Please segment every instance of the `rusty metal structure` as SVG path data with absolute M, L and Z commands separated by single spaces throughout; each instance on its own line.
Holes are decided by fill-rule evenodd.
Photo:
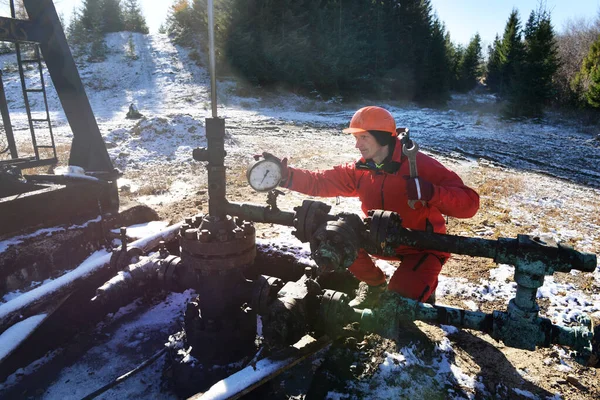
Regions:
M 33 155 L 21 155 L 14 135 L 4 89 L 4 85 L 0 83 L 0 108 L 4 129 L 0 134 L 6 137 L 7 148 L 0 150 L 11 156 L 0 161 L 0 236 L 44 223 L 48 225 L 68 222 L 78 217 L 89 217 L 108 212 L 115 212 L 118 208 L 118 197 L 116 186 L 117 171 L 112 164 L 70 50 L 58 16 L 51 0 L 23 0 L 29 20 L 16 19 L 14 1 L 10 0 L 12 18 L 0 17 L 0 41 L 14 42 L 15 48 Z M 22 170 L 57 163 L 57 157 L 45 88 L 43 68 L 45 64 L 72 131 L 73 136 L 68 165 L 82 168 L 90 179 L 50 175 L 22 175 Z M 34 74 L 39 75 L 40 85 L 30 86 L 26 76 L 27 66 L 34 66 Z M 31 108 L 33 96 L 41 96 L 42 109 L 37 111 Z
M 547 243 L 521 234 L 516 239 L 502 238 L 494 240 L 412 231 L 402 227 L 402 221 L 396 213 L 374 209 L 366 219 L 347 213 L 332 215 L 325 204 L 307 200 L 294 212 L 276 212 L 269 206 L 226 203 L 227 208 L 238 214 L 234 217 L 226 215 L 215 226 L 215 217 L 199 215 L 186 220 L 178 232 L 180 255 L 170 254 L 163 245 L 158 253 L 142 259 L 125 269 L 126 281 L 120 275 L 98 290 L 95 302 L 105 303 L 128 297 L 123 295 L 143 286 L 180 291 L 193 287 L 199 296 L 187 306 L 184 330 L 177 336 L 201 364 L 192 371 L 174 352 L 171 356 L 177 388 L 184 397 L 205 390 L 209 384 L 236 371 L 230 363 L 244 359 L 255 352 L 255 315 L 261 315 L 264 344 L 272 349 L 291 346 L 305 335 L 340 337 L 348 324 L 358 323 L 360 329 L 394 339 L 402 334 L 402 322 L 418 320 L 478 330 L 509 346 L 528 350 L 555 345 L 567 346 L 576 352 L 578 361 L 590 366 L 597 362 L 600 350 L 592 344 L 600 331 L 593 327 L 589 318 L 581 318 L 576 326 L 559 326 L 540 316 L 535 294 L 547 275 L 574 270 L 590 272 L 596 269 L 597 255 L 575 251 L 569 247 Z M 389 292 L 382 295 L 381 306 L 374 310 L 350 308 L 348 294 L 327 288 L 321 278 L 323 272 L 342 271 L 354 261 L 360 248 L 364 248 L 373 254 L 390 255 L 399 244 L 492 259 L 515 267 L 516 294 L 505 311 L 486 313 L 420 303 Z M 298 279 L 286 280 L 285 264 L 281 265 L 280 276 L 266 275 L 262 266 L 252 262 L 258 254 L 254 241 L 254 228 L 248 220 L 254 217 L 266 221 L 292 222 L 300 241 L 310 242 L 311 253 L 319 268 L 307 267 Z M 247 276 L 251 269 L 257 272 L 250 280 Z

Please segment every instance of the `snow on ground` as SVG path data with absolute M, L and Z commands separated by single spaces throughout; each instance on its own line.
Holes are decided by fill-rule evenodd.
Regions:
M 127 236 L 132 239 L 139 239 L 156 234 L 163 230 L 167 228 L 168 223 L 164 221 L 150 221 L 150 222 L 139 224 L 137 224 L 126 227 Z M 115 229 L 111 231 L 114 233 L 119 233 L 121 229 Z
M 43 399 L 79 399 L 90 393 L 119 376 L 129 371 L 142 362 L 151 353 L 161 349 L 156 347 L 156 340 L 162 338 L 166 341 L 169 334 L 178 329 L 183 320 L 185 305 L 193 296 L 193 291 L 189 290 L 183 293 L 171 293 L 166 300 L 147 310 L 140 309 L 138 305 L 132 304 L 121 309 L 98 327 L 98 335 L 104 335 L 107 339 L 104 343 L 91 349 L 76 363 L 64 369 L 53 384 L 43 395 Z M 161 363 L 157 362 L 134 379 L 129 380 L 112 390 L 108 398 L 176 398 L 166 393 L 159 393 L 161 368 Z M 136 314 L 132 321 L 125 318 L 132 314 Z
M 586 315 L 600 318 L 600 294 L 590 296 L 577 289 L 573 284 L 555 282 L 555 276 L 547 276 L 544 281 L 544 285 L 538 289 L 537 298 L 550 300 L 547 318 L 551 319 L 552 323 L 559 325 L 563 325 L 576 322 L 578 316 Z M 501 264 L 497 268 L 490 270 L 490 277 L 481 278 L 479 283 L 473 283 L 461 278 L 453 278 L 440 275 L 440 281 L 436 293 L 441 296 L 450 295 L 459 295 L 476 303 L 481 304 L 487 301 L 494 301 L 500 299 L 506 300 L 506 305 L 515 295 L 517 286 L 513 279 L 514 273 L 514 267 Z
M 210 89 L 208 72 L 189 60 L 189 50 L 174 46 L 165 35 L 115 33 L 107 36 L 108 55 L 106 61 L 94 64 L 79 63 L 79 68 L 91 104 L 115 165 L 125 173 L 118 186 L 134 194 L 155 178 L 148 171 L 161 171 L 161 178 L 156 191 L 140 194 L 139 201 L 152 205 L 176 202 L 205 186 L 206 173 L 192 158 L 192 148 L 206 146 L 205 118 L 210 116 Z M 592 251 L 598 248 L 600 227 L 591 221 L 577 219 L 578 214 L 599 209 L 583 199 L 599 195 L 600 179 L 600 143 L 574 126 L 544 120 L 533 122 L 499 121 L 494 114 L 464 109 L 469 101 L 489 105 L 496 100 L 490 96 L 455 96 L 447 109 L 418 108 L 412 105 L 383 104 L 391 111 L 400 126 L 407 126 L 421 148 L 467 172 L 488 160 L 498 165 L 522 171 L 526 188 L 509 198 L 512 223 L 538 227 L 524 233 L 556 240 L 577 239 L 579 250 Z M 218 85 L 218 114 L 226 119 L 226 162 L 233 170 L 251 159 L 251 155 L 267 150 L 282 156 L 288 155 L 293 165 L 312 169 L 351 161 L 357 157 L 351 138 L 340 133 L 358 106 L 330 104 L 289 94 L 256 93 L 256 97 L 238 96 L 236 83 L 221 80 Z M 138 364 L 137 352 L 157 337 L 166 339 L 175 329 L 190 293 L 170 295 L 167 301 L 147 311 L 136 310 L 133 304 L 98 329 L 109 331 L 106 342 L 90 350 L 82 360 L 63 371 L 45 393 L 44 398 L 79 398 Z M 472 398 L 474 393 L 486 393 L 478 377 L 465 373 L 454 363 L 452 342 L 445 338 L 437 344 L 433 361 L 424 361 L 417 347 L 408 346 L 388 355 L 371 381 L 366 383 L 347 382 L 354 387 L 356 397 L 411 398 L 441 392 L 445 398 Z M 509 300 L 514 294 L 513 267 L 500 264 L 477 282 L 455 277 L 441 277 L 437 296 L 459 295 L 472 310 L 485 301 Z M 537 297 L 550 300 L 547 317 L 557 324 L 567 324 L 583 313 L 600 316 L 600 294 L 590 296 L 571 284 L 557 282 L 548 276 Z M 17 142 L 23 146 L 29 139 L 17 73 L 6 71 L 7 63 L 15 62 L 14 55 L 1 55 L 0 65 L 5 71 L 3 78 Z M 158 362 L 133 379 L 107 393 L 104 398 L 168 398 L 168 394 L 159 392 L 160 370 Z M 259 240 L 258 244 L 284 246 L 302 260 L 310 262 L 310 250 L 294 238 L 287 227 Z M 56 94 L 50 84 L 48 96 L 57 144 L 69 144 L 72 136 Z M 360 210 L 357 199 L 337 199 L 320 199 L 334 207 L 334 212 Z M 571 209 L 572 219 L 543 226 L 539 220 L 549 218 L 549 211 L 555 208 Z M 307 197 L 286 191 L 285 210 L 300 203 Z M 132 102 L 146 118 L 137 121 L 124 119 Z M 126 58 L 124 50 L 130 37 L 134 41 L 137 60 Z M 531 170 L 562 177 L 589 187 L 559 181 L 534 174 Z M 516 388 L 505 397 L 536 398 L 532 393 Z M 18 237 L 0 243 L 0 252 L 28 238 Z M 129 235 L 144 236 L 150 227 L 146 226 L 128 229 Z M 394 266 L 379 259 L 376 263 L 391 276 Z M 32 84 L 40 83 L 33 70 L 27 74 Z M 347 398 L 347 394 L 330 392 L 329 398 Z M 30 369 L 53 358 L 49 354 L 47 359 L 36 362 Z M 594 278 L 600 287 L 600 273 L 597 269 Z M 489 237 L 494 228 L 478 233 Z M 587 233 L 582 235 L 577 227 L 585 227 Z M 454 331 L 448 326 L 445 333 L 450 336 Z M 6 384 L 18 379 L 13 375 Z
M 52 236 L 54 233 L 68 231 L 68 230 L 85 228 L 89 223 L 98 222 L 102 219 L 100 215 L 92 220 L 90 220 L 83 224 L 79 225 L 74 225 L 62 227 L 58 227 L 46 228 L 41 229 L 29 234 L 12 237 L 5 240 L 0 241 L 0 253 L 4 252 L 11 246 L 17 245 L 24 242 L 25 240 L 33 238 L 42 236 L 43 235 L 48 236 Z

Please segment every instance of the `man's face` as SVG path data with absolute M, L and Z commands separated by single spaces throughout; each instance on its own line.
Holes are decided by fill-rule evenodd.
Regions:
M 382 146 L 376 141 L 375 137 L 368 132 L 361 132 L 359 133 L 352 133 L 356 140 L 355 148 L 359 149 L 363 158 L 366 159 L 371 159 L 378 163 L 382 162 L 388 154 L 388 150 L 387 146 Z

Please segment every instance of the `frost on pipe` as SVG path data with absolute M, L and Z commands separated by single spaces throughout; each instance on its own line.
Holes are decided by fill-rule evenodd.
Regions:
M 6 325 L 14 323 L 27 316 L 32 313 L 31 309 L 51 299 L 51 296 L 59 296 L 65 294 L 72 289 L 74 285 L 88 278 L 109 265 L 112 254 L 103 250 L 95 253 L 86 260 L 75 269 L 64 275 L 52 281 L 26 293 L 6 303 L 0 305 L 0 331 L 6 329 Z M 160 241 L 170 241 L 174 239 L 182 223 L 171 226 L 153 235 L 132 242 L 127 246 L 139 248 L 146 252 L 158 245 Z
M 286 349 L 271 357 L 263 359 L 214 384 L 210 389 L 202 394 L 198 394 L 189 398 L 189 400 L 213 400 L 236 399 L 248 393 L 254 389 L 304 360 L 329 345 L 332 341 L 326 335 L 317 340 L 307 335 L 291 347 Z

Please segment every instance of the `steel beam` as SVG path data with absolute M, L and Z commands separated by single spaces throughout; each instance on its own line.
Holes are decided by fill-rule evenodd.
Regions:
M 43 40 L 42 32 L 39 27 L 34 24 L 30 21 L 4 17 L 0 17 L 0 41 L 15 42 L 34 42 L 38 43 Z
M 79 74 L 64 33 L 56 10 L 51 0 L 24 0 L 24 4 L 32 24 L 40 31 L 41 39 L 39 43 L 46 65 L 74 136 L 69 160 L 69 164 L 79 166 L 88 171 L 110 172 L 115 179 L 118 173 L 113 167 Z

